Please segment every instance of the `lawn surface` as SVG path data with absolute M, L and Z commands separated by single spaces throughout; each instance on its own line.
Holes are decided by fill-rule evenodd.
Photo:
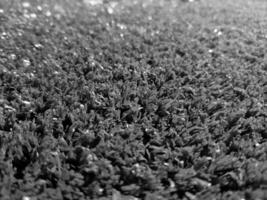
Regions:
M 22 200 L 55 199 L 147 200 L 183 199 L 187 200 L 210 199 L 245 200 L 266 199 L 267 195 L 267 38 L 267 1 L 263 0 L 205 0 L 189 2 L 175 0 L 119 1 L 86 0 L 80 1 L 62 0 L 58 1 L 46 0 L 14 1 L 0 0 L 0 187 L 0 200 L 15 199 Z

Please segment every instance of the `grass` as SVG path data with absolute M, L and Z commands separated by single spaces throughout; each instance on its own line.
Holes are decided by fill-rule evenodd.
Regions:
M 261 0 L 231 1 L 207 0 L 188 2 L 169 0 L 163 1 L 107 1 L 94 6 L 85 1 L 21 1 L 15 1 L 9 5 L 5 4 L 0 14 L 0 179 L 0 199 L 17 199 L 30 200 L 41 199 L 136 199 L 264 199 L 266 195 L 266 120 L 267 113 L 266 100 L 267 61 L 266 56 L 267 33 L 266 2 Z

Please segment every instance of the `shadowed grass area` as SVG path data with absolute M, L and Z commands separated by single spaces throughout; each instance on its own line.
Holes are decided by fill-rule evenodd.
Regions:
M 266 2 L 258 0 L 243 0 L 231 1 L 207 0 L 188 2 L 170 0 L 162 1 L 84 1 L 35 1 L 16 1 L 10 6 L 6 6 L 0 13 L 0 183 L 0 199 L 21 199 L 25 200 L 48 199 L 110 199 L 115 200 L 162 199 L 264 199 L 266 192 L 267 101 L 267 60 L 266 53 L 267 43 Z

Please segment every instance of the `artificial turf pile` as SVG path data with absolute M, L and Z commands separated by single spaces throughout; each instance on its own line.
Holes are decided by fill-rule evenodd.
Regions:
M 265 15 L 267 3 L 261 0 L 229 1 L 222 2 L 212 0 L 189 2 L 172 0 L 158 1 L 67 1 L 35 1 L 14 1 L 5 5 L 0 13 L 0 193 L 0 199 L 21 199 L 26 200 L 49 199 L 110 199 L 114 200 L 213 199 L 264 199 L 267 195 L 267 55 L 267 25 Z

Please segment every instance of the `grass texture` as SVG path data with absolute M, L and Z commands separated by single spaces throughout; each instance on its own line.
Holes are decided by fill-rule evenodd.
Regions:
M 225 199 L 230 200 L 264 200 L 267 195 L 267 75 L 267 2 L 263 0 L 243 0 L 229 1 L 209 0 L 193 1 L 163 0 L 132 0 L 110 1 L 92 0 L 76 1 L 64 0 L 54 1 L 50 0 L 10 1 L 0 0 L 0 187 L 0 198 L 4 200 L 28 200 L 49 199 L 84 200 L 89 199 L 110 200 L 172 200 L 176 199 L 189 200 Z

